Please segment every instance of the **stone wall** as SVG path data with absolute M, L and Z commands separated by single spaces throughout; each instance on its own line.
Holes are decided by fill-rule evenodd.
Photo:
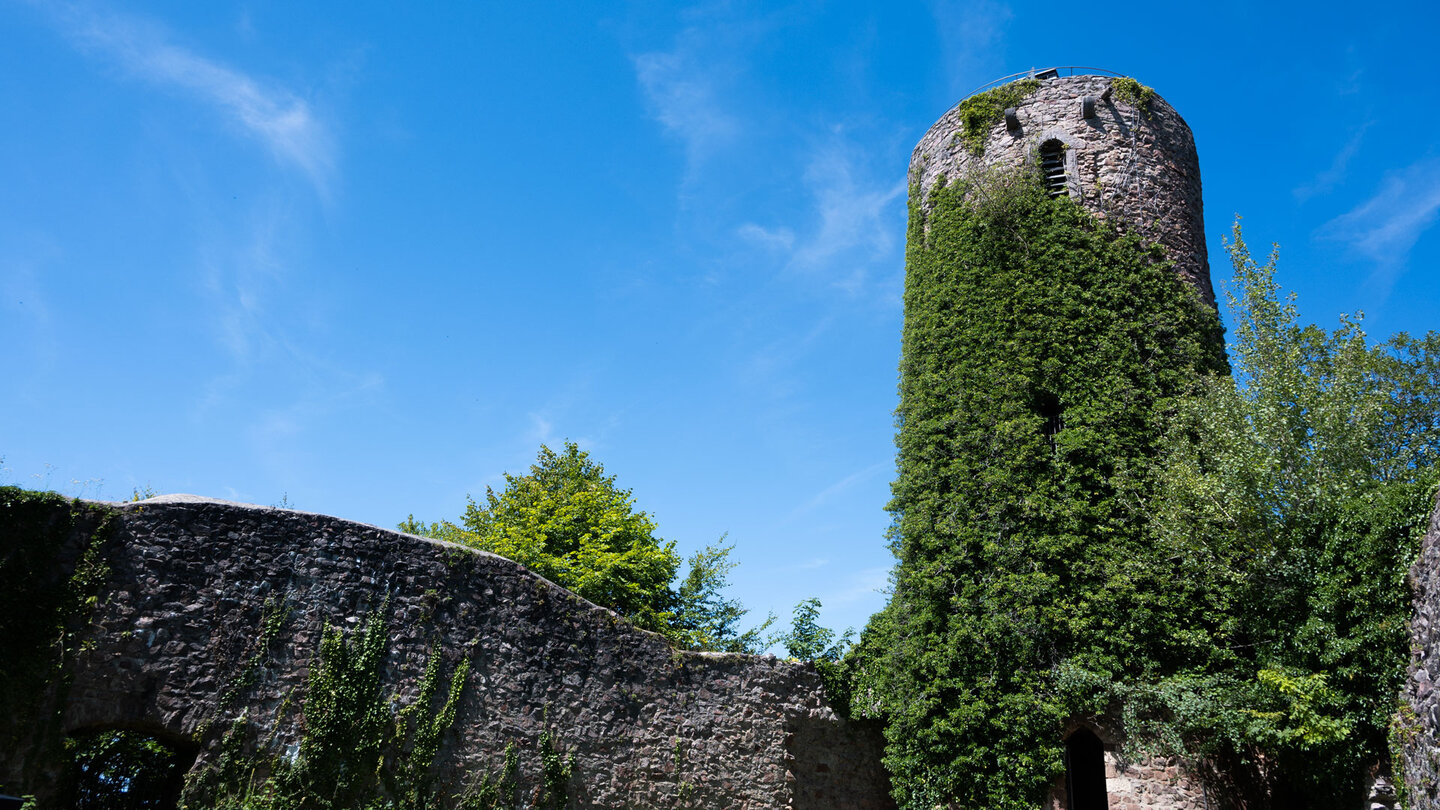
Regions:
M 998 169 L 1010 169 L 1034 163 L 1040 145 L 1054 138 L 1065 144 L 1070 195 L 1100 217 L 1112 217 L 1149 240 L 1163 245 L 1180 275 L 1201 292 L 1207 302 L 1214 302 L 1205 241 L 1199 165 L 1192 132 L 1174 108 L 1156 95 L 1143 110 L 1117 98 L 1110 87 L 1114 80 L 1107 76 L 1081 75 L 1041 80 L 1038 89 L 1015 107 L 1018 126 L 1012 129 L 1002 119 L 992 125 L 981 154 L 973 154 L 960 136 L 962 129 L 959 104 L 941 117 L 919 142 L 912 155 L 908 177 L 912 189 L 918 189 L 921 204 L 942 175 L 952 180 Z M 1083 118 L 1081 99 L 1087 95 L 1097 99 L 1092 118 Z
M 1413 615 L 1410 630 L 1412 656 L 1405 685 L 1402 689 L 1400 713 L 1396 723 L 1401 752 L 1399 779 L 1407 796 L 1409 810 L 1440 810 L 1440 691 L 1436 682 L 1440 677 L 1440 497 L 1437 504 L 1417 560 L 1411 568 L 1409 578 L 1413 594 Z
M 463 656 L 473 664 L 453 737 L 442 752 L 443 777 L 453 785 L 499 770 L 507 742 L 519 745 L 522 779 L 534 785 L 540 732 L 549 728 L 575 757 L 574 806 L 617 808 L 891 808 L 878 731 L 846 722 L 827 705 L 814 667 L 767 657 L 683 652 L 506 559 L 469 549 L 325 516 L 182 496 L 119 505 L 118 529 L 103 553 L 111 571 L 91 616 L 62 706 L 36 705 L 36 717 L 0 717 L 0 731 L 14 736 L 58 710 L 60 733 L 118 727 L 139 729 L 173 741 L 199 740 L 201 766 L 230 719 L 244 712 L 260 734 L 283 748 L 296 740 L 296 712 L 285 696 L 302 693 L 307 667 L 326 624 L 352 628 L 388 598 L 392 643 L 386 681 L 408 701 L 436 641 L 444 653 L 448 673 Z M 0 752 L 0 782 L 44 795 L 56 777 L 55 763 L 27 761 L 15 753 Z M 284 605 L 288 618 L 268 652 L 255 650 L 266 602 Z
M 1106 796 L 1109 810 L 1211 810 L 1230 806 L 1225 802 L 1209 796 L 1202 777 L 1174 758 L 1157 757 L 1145 762 L 1122 762 L 1112 750 L 1105 753 Z M 1046 810 L 1064 810 L 1068 808 L 1064 779 L 1060 778 L 1052 789 Z

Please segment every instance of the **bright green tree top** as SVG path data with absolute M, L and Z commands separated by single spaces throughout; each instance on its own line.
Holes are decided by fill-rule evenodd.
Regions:
M 597 604 L 614 609 L 642 628 L 662 633 L 684 648 L 756 653 L 767 644 L 761 635 L 774 618 L 743 632 L 737 626 L 746 611 L 738 601 L 722 596 L 734 563 L 728 559 L 733 546 L 715 544 L 692 556 L 686 577 L 674 586 L 681 562 L 673 542 L 656 537 L 656 524 L 650 514 L 637 510 L 631 492 L 616 485 L 615 478 L 574 443 L 567 441 L 559 453 L 543 445 L 528 475 L 505 474 L 506 486 L 498 493 L 488 487 L 483 504 L 471 498 L 459 525 L 443 521 L 428 525 L 410 518 L 399 526 L 402 530 L 476 547 L 509 558 Z

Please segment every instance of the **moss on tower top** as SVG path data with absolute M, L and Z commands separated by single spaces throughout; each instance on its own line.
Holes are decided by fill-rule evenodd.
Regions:
M 983 154 L 989 129 L 1004 117 L 1005 108 L 1014 106 L 1037 90 L 1040 83 L 1038 79 L 1022 79 L 972 96 L 962 101 L 959 107 L 959 115 L 963 126 L 959 136 L 973 155 Z

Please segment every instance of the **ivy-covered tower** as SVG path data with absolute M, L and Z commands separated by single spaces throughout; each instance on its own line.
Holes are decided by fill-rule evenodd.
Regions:
M 1205 252 L 1197 159 L 1189 128 L 1163 99 L 1132 79 L 1043 71 L 968 97 L 938 121 L 916 148 L 910 169 L 911 194 L 891 545 L 897 559 L 892 600 L 867 628 L 854 656 L 853 709 L 887 723 L 887 761 L 901 807 L 1078 808 L 1106 806 L 1105 748 L 1116 740 L 1121 694 L 1184 668 L 1194 655 L 1185 629 L 1207 621 L 1205 595 L 1158 541 L 1146 511 L 1158 486 L 1153 469 L 1168 412 L 1202 375 L 1227 370 Z

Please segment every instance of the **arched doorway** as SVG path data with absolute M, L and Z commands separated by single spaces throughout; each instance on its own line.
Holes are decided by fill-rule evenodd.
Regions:
M 1104 746 L 1100 739 L 1090 730 L 1082 727 L 1073 732 L 1065 741 L 1065 753 L 1067 810 L 1107 810 L 1108 806 L 1105 778 Z

